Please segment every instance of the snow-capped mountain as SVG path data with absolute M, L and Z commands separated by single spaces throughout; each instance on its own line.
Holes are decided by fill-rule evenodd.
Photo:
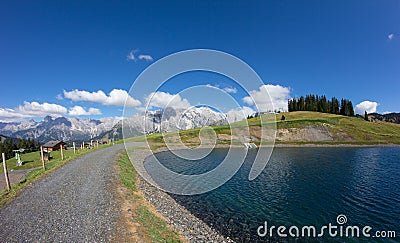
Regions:
M 135 116 L 121 120 L 114 126 L 112 130 L 104 133 L 100 137 L 122 139 L 122 122 L 124 126 L 125 137 L 129 137 L 141 135 L 148 133 L 169 132 L 203 127 L 228 124 L 228 120 L 230 122 L 244 119 L 244 117 L 234 120 L 230 119 L 229 114 L 227 115 L 213 110 L 207 107 L 193 107 L 189 109 L 176 109 L 169 107 L 163 110 L 149 111 L 143 114 L 136 114 Z
M 62 140 L 66 141 L 79 140 L 88 140 L 97 136 L 106 131 L 109 131 L 115 125 L 117 121 L 110 119 L 93 120 L 89 119 L 69 118 L 62 117 L 54 118 L 46 116 L 43 121 L 37 122 L 33 120 L 9 123 L 0 123 L 0 134 L 7 136 L 18 138 L 29 138 L 45 142 L 52 140 Z
M 93 138 L 109 138 L 122 139 L 122 124 L 124 122 L 126 137 L 131 137 L 141 135 L 148 133 L 169 132 L 188 129 L 227 124 L 230 122 L 245 119 L 241 116 L 233 116 L 228 113 L 227 115 L 213 110 L 207 107 L 194 107 L 187 109 L 175 109 L 170 107 L 163 110 L 150 111 L 117 121 L 118 120 L 104 118 L 99 120 L 95 120 L 63 117 L 53 118 L 49 116 L 45 117 L 43 121 L 37 122 L 32 120 L 21 122 L 4 123 L 0 122 L 0 134 L 11 137 L 20 138 L 29 138 L 45 142 L 52 140 L 75 141 L 80 141 L 89 140 Z

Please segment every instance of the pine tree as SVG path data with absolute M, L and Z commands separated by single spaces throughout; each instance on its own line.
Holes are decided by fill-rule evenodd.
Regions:
M 347 100 L 347 108 L 348 114 L 346 115 L 350 116 L 354 116 L 354 111 L 352 103 L 350 100 Z
M 346 115 L 346 101 L 343 99 L 341 99 L 341 101 L 340 112 L 338 112 L 342 115 Z
M 294 104 L 294 99 L 289 99 L 288 102 L 288 110 L 289 112 L 294 111 L 294 106 L 293 102 Z
M 369 119 L 367 111 L 365 111 L 364 118 L 366 121 L 369 121 Z
M 335 114 L 339 114 L 339 100 L 337 98 L 333 97 L 332 98 L 331 104 L 332 102 L 331 112 L 329 113 Z
M 303 96 L 301 96 L 299 100 L 299 104 L 298 108 L 300 108 L 297 110 L 301 111 L 305 111 L 305 100 Z

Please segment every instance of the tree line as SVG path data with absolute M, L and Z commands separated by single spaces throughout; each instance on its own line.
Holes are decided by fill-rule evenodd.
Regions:
M 331 99 L 327 99 L 325 95 L 320 96 L 310 94 L 312 95 L 301 96 L 298 98 L 288 99 L 288 112 L 295 111 L 311 111 L 343 115 L 348 116 L 354 116 L 354 110 L 352 102 L 348 99 L 341 99 L 340 102 L 337 98 L 333 97 Z
M 24 149 L 26 150 L 23 152 L 31 152 L 40 150 L 40 146 L 41 146 L 40 142 L 29 138 L 27 139 L 6 138 L 3 142 L 0 142 L 0 153 L 5 153 L 5 158 L 8 159 L 13 158 L 14 154 L 13 150 Z

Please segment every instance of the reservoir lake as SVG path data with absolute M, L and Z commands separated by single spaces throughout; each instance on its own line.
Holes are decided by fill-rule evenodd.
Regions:
M 396 231 L 397 238 L 385 239 L 394 242 L 399 241 L 400 229 L 400 147 L 304 147 L 282 148 L 275 148 L 267 165 L 263 172 L 253 181 L 248 180 L 249 172 L 258 149 L 249 150 L 245 160 L 241 168 L 227 183 L 212 191 L 198 195 L 186 196 L 170 194 L 178 203 L 187 209 L 193 214 L 223 235 L 239 242 L 290 241 L 302 242 L 315 241 L 352 242 L 377 241 L 377 238 L 331 237 L 326 233 L 323 237 L 317 238 L 288 237 L 282 238 L 275 233 L 271 236 L 260 237 L 256 230 L 267 221 L 269 226 L 297 226 L 300 230 L 302 226 L 315 226 L 318 234 L 321 227 L 330 223 L 339 226 L 336 218 L 340 215 L 345 215 L 347 222 L 342 226 L 372 226 L 371 235 L 376 231 Z M 200 160 L 194 161 L 187 160 L 177 157 L 172 152 L 163 152 L 156 154 L 157 159 L 167 168 L 185 174 L 200 174 L 215 168 L 226 156 L 228 149 L 218 149 L 213 150 L 208 156 Z M 152 174 L 152 160 L 145 160 L 145 168 Z

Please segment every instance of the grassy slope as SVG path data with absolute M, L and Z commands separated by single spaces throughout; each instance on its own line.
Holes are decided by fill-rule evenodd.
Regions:
M 163 219 L 154 214 L 150 208 L 146 205 L 144 197 L 138 192 L 136 185 L 137 181 L 137 173 L 132 165 L 126 152 L 123 152 L 120 156 L 118 160 L 119 173 L 119 177 L 123 186 L 127 188 L 129 192 L 128 196 L 132 203 L 133 207 L 133 211 L 136 213 L 133 219 L 135 223 L 137 223 L 138 230 L 143 236 L 146 239 L 150 242 L 181 242 L 181 240 L 176 232 L 169 228 Z
M 330 142 L 304 142 L 300 141 L 294 142 L 278 142 L 276 143 L 295 144 L 309 143 L 318 144 L 400 144 L 400 125 L 391 123 L 381 122 L 368 122 L 360 118 L 342 116 L 338 115 L 314 112 L 299 111 L 301 112 L 291 112 L 281 113 L 276 115 L 276 125 L 279 135 L 279 129 L 299 129 L 307 127 L 325 127 L 333 136 L 334 140 Z M 183 142 L 190 145 L 197 145 L 200 141 L 198 137 L 200 129 L 191 129 L 179 132 Z M 250 126 L 251 127 L 259 127 L 261 123 L 260 118 L 253 118 L 248 120 L 237 122 L 232 125 L 237 128 Z M 212 127 L 217 134 L 230 135 L 230 130 L 228 125 Z M 147 136 L 148 141 L 155 143 L 163 143 L 163 134 L 153 134 Z M 263 126 L 273 126 L 270 121 L 271 115 L 265 115 L 263 121 Z M 170 138 L 177 137 L 178 132 L 164 134 L 165 137 Z M 128 139 L 134 141 L 145 141 L 145 136 Z M 228 144 L 229 140 L 218 139 L 218 144 Z M 281 119 L 283 114 L 286 118 L 283 122 Z
M 386 122 L 368 122 L 361 118 L 349 117 L 338 115 L 313 112 L 291 112 L 289 113 L 277 114 L 277 129 L 290 128 L 302 128 L 308 126 L 323 126 L 327 128 L 330 133 L 334 136 L 334 141 L 331 143 L 343 143 L 366 144 L 400 144 L 400 125 Z M 352 139 L 350 141 L 343 138 L 343 134 Z M 283 114 L 286 118 L 285 121 L 281 121 L 280 119 Z

